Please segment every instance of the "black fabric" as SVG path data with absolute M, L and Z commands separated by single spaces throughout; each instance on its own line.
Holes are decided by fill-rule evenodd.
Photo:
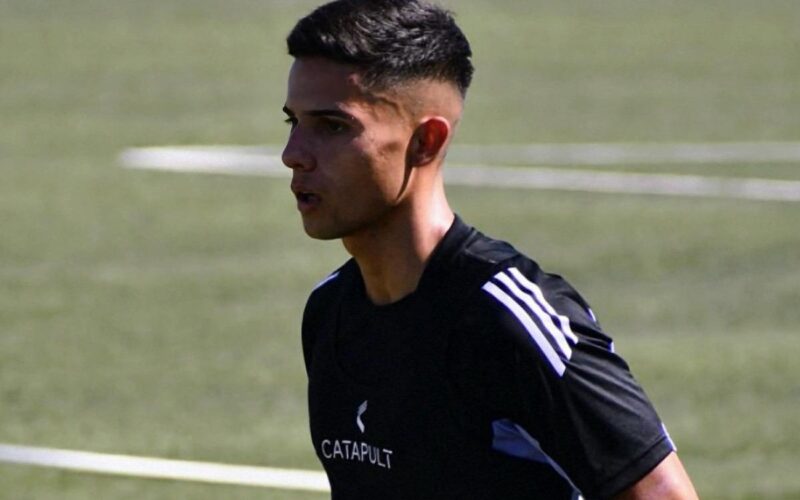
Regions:
M 428 262 L 416 292 L 388 306 L 375 306 L 367 299 L 358 266 L 351 260 L 311 294 L 303 319 L 303 347 L 309 379 L 309 408 L 313 444 L 331 482 L 333 499 L 571 499 L 577 497 L 576 485 L 586 499 L 611 496 L 644 475 L 673 450 L 658 418 L 624 361 L 611 351 L 611 339 L 603 334 L 584 300 L 562 278 L 545 273 L 506 243 L 488 238 L 457 219 Z M 558 314 L 569 317 L 572 330 L 578 338 L 560 376 L 515 315 L 482 288 L 497 272 L 514 268 L 539 287 Z M 556 465 L 514 457 L 493 449 L 493 421 L 514 421 L 539 443 Z

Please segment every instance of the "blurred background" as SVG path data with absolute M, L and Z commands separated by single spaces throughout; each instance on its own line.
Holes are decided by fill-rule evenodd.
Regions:
M 0 443 L 217 462 L 320 470 L 308 437 L 299 321 L 309 289 L 347 257 L 337 242 L 309 241 L 302 231 L 286 179 L 141 171 L 120 168 L 118 157 L 127 147 L 168 145 L 280 145 L 287 135 L 282 112 L 288 59 L 283 40 L 296 19 L 319 3 L 302 0 L 0 0 Z M 725 499 L 800 498 L 800 381 L 800 203 L 469 187 L 451 187 L 451 203 L 464 218 L 490 235 L 510 240 L 550 271 L 562 274 L 583 293 L 661 412 L 702 497 Z M 473 46 L 477 71 L 457 141 L 461 144 L 743 142 L 800 141 L 800 3 L 792 0 L 563 1 L 449 0 Z M 323 494 L 93 475 L 0 463 L 0 499 L 265 499 L 323 499 Z M 800 181 L 800 162 L 732 162 L 722 163 L 656 163 L 594 166 L 593 170 Z

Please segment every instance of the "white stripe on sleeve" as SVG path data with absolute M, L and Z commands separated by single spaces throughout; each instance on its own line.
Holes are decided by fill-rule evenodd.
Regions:
M 563 376 L 566 369 L 565 363 L 544 336 L 530 316 L 514 299 L 492 282 L 488 282 L 481 287 L 507 308 L 517 319 L 523 326 L 545 356 L 545 357 L 559 376 Z
M 502 272 L 495 275 L 495 278 L 506 286 L 510 292 L 526 305 L 529 310 L 534 313 L 544 327 L 553 339 L 566 358 L 570 359 L 572 354 L 572 350 L 568 343 L 564 334 L 554 323 L 550 315 L 545 312 L 529 293 L 523 292 L 511 278 Z
M 563 315 L 559 315 L 556 311 L 545 298 L 540 288 L 535 284 L 529 280 L 516 268 L 512 267 L 508 271 L 520 284 L 534 295 L 538 301 L 551 316 L 555 319 L 557 318 L 562 330 L 565 335 L 571 339 L 574 343 L 578 343 L 578 337 L 572 332 L 569 319 Z

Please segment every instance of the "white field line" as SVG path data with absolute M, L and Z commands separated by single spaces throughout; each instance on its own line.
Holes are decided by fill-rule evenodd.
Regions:
M 589 170 L 488 166 L 462 166 L 445 171 L 445 180 L 450 184 L 473 186 L 487 186 L 503 188 L 525 188 L 607 193 L 648 194 L 699 197 L 712 197 L 770 201 L 800 202 L 800 181 L 792 181 L 750 178 L 727 178 L 684 175 L 601 172 Z
M 800 162 L 800 142 L 732 142 L 728 143 L 582 143 L 507 145 L 455 145 L 448 156 L 458 162 L 499 164 L 589 165 L 654 164 L 688 163 L 699 164 Z
M 289 169 L 284 166 L 280 158 L 280 149 L 267 147 L 263 148 L 231 146 L 175 146 L 173 147 L 152 147 L 127 149 L 120 154 L 119 161 L 124 167 L 144 169 L 204 173 L 220 173 L 246 175 L 281 176 L 289 176 Z
M 98 453 L 47 448 L 0 444 L 0 462 L 64 469 L 76 471 L 146 478 L 154 478 L 275 488 L 280 489 L 326 492 L 330 491 L 328 480 L 324 473 L 320 472 L 262 467 L 240 466 L 203 462 L 196 462 Z
M 678 163 L 683 164 L 768 163 L 800 162 L 800 142 L 730 142 L 726 143 L 570 143 L 548 144 L 468 145 L 454 145 L 449 152 L 449 159 L 457 163 L 476 163 L 559 166 L 564 165 L 578 166 L 583 165 L 657 164 Z M 236 146 L 199 146 L 201 147 L 143 148 L 136 151 L 143 153 L 153 150 L 167 150 L 226 155 L 242 155 L 251 160 L 258 156 L 280 154 L 281 146 L 246 147 Z
M 739 199 L 800 202 L 800 181 L 778 180 L 751 178 L 730 178 L 684 175 L 605 172 L 589 170 L 475 165 L 448 165 L 445 171 L 446 182 L 451 185 L 481 186 L 505 188 L 548 189 L 587 192 L 645 194 L 705 197 L 717 197 Z M 198 146 L 194 147 L 160 147 L 128 149 L 121 154 L 120 161 L 124 167 L 133 168 L 189 172 L 288 177 L 291 172 L 280 162 L 279 147 Z

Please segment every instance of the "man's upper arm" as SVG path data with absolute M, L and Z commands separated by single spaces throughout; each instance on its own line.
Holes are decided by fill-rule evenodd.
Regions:
M 607 498 L 636 484 L 654 470 L 673 452 L 674 448 L 658 416 L 641 388 L 630 373 L 627 364 L 615 352 L 611 339 L 604 334 L 584 300 L 560 278 L 520 266 L 519 270 L 512 268 L 497 274 L 484 287 L 482 310 L 491 312 L 484 317 L 492 319 L 482 330 L 491 337 L 509 339 L 514 345 L 515 395 L 508 403 L 499 405 L 538 442 L 542 449 L 587 497 Z

